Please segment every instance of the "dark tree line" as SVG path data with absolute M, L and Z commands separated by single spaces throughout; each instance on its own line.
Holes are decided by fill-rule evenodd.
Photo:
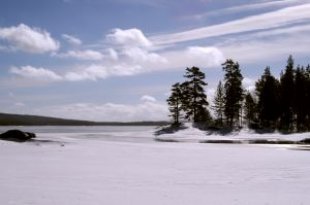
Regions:
M 250 126 L 259 127 L 257 128 L 273 130 L 277 129 L 286 132 L 301 132 L 310 130 L 310 66 L 305 67 L 303 66 L 299 66 L 295 67 L 293 57 L 289 56 L 286 67 L 281 73 L 279 80 L 271 74 L 270 67 L 267 67 L 261 77 L 256 83 L 255 96 L 256 94 L 257 102 L 253 106 L 255 114 L 252 117 Z
M 278 130 L 286 132 L 301 132 L 310 130 L 310 65 L 306 66 L 295 66 L 293 57 L 289 56 L 286 67 L 281 73 L 279 80 L 272 75 L 270 67 L 266 67 L 262 75 L 255 83 L 255 92 L 245 91 L 242 86 L 243 77 L 238 63 L 229 58 L 222 66 L 224 73 L 224 81 L 219 81 L 211 108 L 214 114 L 214 119 L 212 119 L 208 109 L 209 104 L 205 92 L 205 88 L 207 84 L 205 81 L 205 74 L 197 67 L 187 68 L 184 76 L 186 80 L 182 83 L 177 83 L 172 86 L 172 91 L 171 96 L 167 100 L 174 124 L 179 125 L 182 120 L 188 120 L 197 123 L 203 123 L 209 126 L 221 128 L 227 127 L 231 128 L 246 125 L 251 128 L 271 131 Z

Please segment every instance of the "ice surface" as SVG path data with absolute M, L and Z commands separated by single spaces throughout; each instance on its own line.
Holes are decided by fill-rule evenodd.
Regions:
M 221 144 L 203 144 L 190 142 L 182 143 L 160 143 L 152 140 L 152 129 L 148 130 L 134 130 L 127 132 L 122 131 L 78 133 L 40 133 L 37 139 L 48 139 L 63 143 L 19 143 L 0 141 L 0 205 L 53 205 L 57 204 L 68 205 L 120 205 L 124 204 L 145 205 L 177 205 L 184 204 L 203 205 L 207 204 L 226 205 L 235 204 L 246 205 L 279 204 L 284 205 L 307 204 L 310 200 L 310 152 L 290 150 L 283 146 L 276 146 Z M 200 130 L 183 130 L 183 138 L 197 138 L 204 137 Z M 113 136 L 120 137 L 113 141 Z M 104 138 L 107 134 L 111 138 Z M 148 140 L 140 140 L 144 137 Z M 121 141 L 122 136 L 125 140 Z

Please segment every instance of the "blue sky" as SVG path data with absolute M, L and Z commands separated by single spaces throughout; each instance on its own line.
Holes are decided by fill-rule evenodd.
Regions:
M 190 66 L 199 66 L 206 74 L 208 101 L 212 102 L 215 87 L 223 75 L 221 64 L 228 58 L 232 58 L 240 63 L 244 78 L 243 86 L 251 91 L 255 82 L 266 66 L 270 66 L 274 75 L 278 77 L 280 72 L 284 68 L 288 55 L 293 54 L 296 64 L 309 64 L 310 32 L 310 0 L 237 0 L 233 1 L 221 0 L 90 0 L 29 0 L 25 1 L 9 0 L 0 0 L 0 112 L 43 115 L 68 118 L 102 121 L 168 120 L 167 106 L 165 102 L 172 84 L 182 80 L 184 69 Z

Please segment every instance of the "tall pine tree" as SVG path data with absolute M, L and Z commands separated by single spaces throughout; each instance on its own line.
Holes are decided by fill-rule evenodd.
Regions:
M 215 120 L 217 121 L 216 124 L 220 125 L 218 126 L 223 126 L 225 103 L 224 88 L 221 81 L 219 81 L 215 95 L 212 108 L 215 114 L 217 119 Z
M 259 124 L 261 128 L 274 130 L 277 126 L 277 122 L 279 117 L 280 111 L 279 106 L 280 108 L 279 97 L 279 81 L 273 76 L 272 75 L 270 71 L 270 67 L 267 67 L 264 71 L 263 75 L 261 77 L 256 83 L 256 94 L 258 98 L 258 108 Z
M 307 131 L 309 131 L 310 129 L 310 105 L 309 107 L 310 103 L 310 66 L 309 64 L 306 68 L 305 74 L 306 80 L 306 94 L 305 92 L 306 98 L 306 105 L 307 103 L 306 110 L 306 117 L 305 122 Z
M 286 69 L 285 70 L 280 79 L 280 103 L 281 107 L 280 124 L 280 129 L 284 131 L 293 131 L 294 129 L 294 103 L 295 95 L 294 91 L 295 91 L 294 85 L 295 87 L 294 80 L 294 60 L 292 56 L 290 55 L 287 61 Z
M 244 109 L 245 113 L 244 117 L 247 122 L 248 127 L 253 127 L 257 119 L 256 114 L 257 116 L 256 107 L 256 103 L 251 93 L 249 92 L 247 92 L 245 96 Z
M 173 118 L 173 123 L 174 125 L 178 125 L 180 124 L 181 108 L 183 99 L 181 98 L 183 97 L 181 89 L 180 83 L 174 83 L 176 84 L 172 85 L 171 94 L 169 98 L 167 100 L 168 106 L 169 104 L 169 110 L 171 114 L 170 116 Z
M 182 106 L 183 111 L 184 110 L 185 114 L 185 118 L 189 120 L 193 120 L 193 122 L 201 122 L 206 119 L 206 115 L 208 115 L 207 106 L 208 106 L 207 97 L 204 88 L 207 84 L 204 80 L 205 78 L 205 74 L 197 67 L 194 67 L 190 68 L 186 68 L 186 72 L 184 76 L 186 80 L 181 86 L 184 94 L 183 98 L 184 100 Z
M 225 107 L 224 112 L 226 117 L 227 125 L 231 127 L 232 127 L 237 124 L 239 125 L 240 111 L 242 107 L 243 95 L 242 83 L 243 77 L 240 70 L 239 65 L 238 63 L 233 61 L 232 59 L 229 59 L 224 63 L 222 65 L 225 72 L 225 76 L 224 80 L 225 80 L 224 86 L 225 90 Z
M 308 93 L 307 88 L 307 78 L 306 73 L 303 67 L 298 66 L 296 70 L 295 77 L 295 95 L 294 110 L 296 117 L 296 127 L 297 131 L 301 132 L 302 131 L 306 131 L 307 127 L 306 121 L 307 113 L 307 108 L 310 104 L 307 104 L 307 97 Z

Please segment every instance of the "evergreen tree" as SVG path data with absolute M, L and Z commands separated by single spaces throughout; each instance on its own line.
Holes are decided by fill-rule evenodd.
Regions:
M 307 108 L 310 104 L 307 104 L 307 97 L 308 93 L 307 88 L 307 78 L 306 73 L 303 67 L 298 66 L 296 70 L 295 77 L 295 100 L 294 105 L 295 109 L 296 121 L 296 127 L 297 131 L 305 131 L 307 126 L 306 123 L 307 112 Z
M 229 59 L 223 64 L 223 69 L 225 72 L 225 81 L 224 85 L 225 91 L 225 107 L 224 111 L 226 118 L 227 123 L 230 127 L 234 126 L 236 122 L 238 122 L 240 115 L 240 111 L 242 107 L 243 94 L 242 83 L 243 77 L 239 68 L 239 64 L 230 59 Z
M 309 131 L 310 129 L 310 105 L 309 107 L 310 103 L 310 66 L 309 64 L 306 68 L 305 74 L 306 80 L 306 89 L 305 93 L 306 97 L 305 96 L 306 100 L 306 105 L 308 105 L 304 108 L 306 108 L 306 117 L 305 122 L 307 131 Z
M 264 70 L 264 74 L 261 77 L 256 83 L 256 94 L 258 98 L 258 108 L 259 124 L 261 128 L 272 129 L 276 129 L 278 119 L 280 110 L 279 109 L 280 104 L 279 103 L 279 83 L 277 79 L 273 76 L 272 76 L 270 71 L 270 67 L 268 67 Z
M 251 93 L 249 92 L 247 92 L 247 94 L 245 96 L 244 108 L 245 112 L 245 120 L 247 121 L 248 127 L 252 127 L 255 123 L 256 119 L 256 103 Z
M 169 106 L 169 110 L 171 114 L 170 116 L 173 118 L 173 124 L 178 125 L 180 124 L 180 116 L 182 101 L 182 93 L 180 83 L 174 83 L 176 84 L 172 85 L 171 94 L 169 98 L 168 97 L 167 102 Z
M 225 103 L 224 88 L 221 81 L 219 81 L 215 95 L 215 97 L 213 103 L 212 109 L 213 109 L 217 119 L 217 123 L 221 126 L 223 126 L 224 115 Z
M 280 129 L 286 131 L 292 131 L 294 128 L 294 123 L 293 125 L 294 119 L 294 97 L 295 99 L 294 92 L 295 91 L 294 84 L 294 61 L 292 56 L 290 55 L 287 61 L 287 65 L 285 70 L 280 79 L 280 100 L 281 106 L 280 125 Z
M 186 80 L 181 86 L 183 92 L 183 96 L 182 109 L 184 110 L 185 114 L 185 118 L 189 120 L 193 120 L 193 122 L 201 122 L 205 119 L 208 112 L 206 108 L 208 106 L 207 97 L 205 93 L 204 88 L 207 84 L 204 80 L 205 78 L 205 74 L 197 67 L 194 67 L 190 68 L 186 68 L 186 72 L 184 76 Z

